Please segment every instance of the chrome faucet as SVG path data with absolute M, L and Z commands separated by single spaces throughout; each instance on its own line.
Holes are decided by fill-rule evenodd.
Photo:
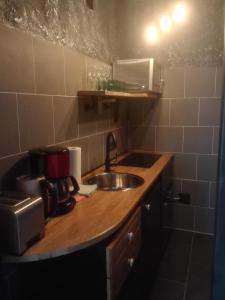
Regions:
M 105 172 L 110 172 L 111 170 L 111 161 L 113 160 L 117 160 L 117 152 L 116 152 L 114 157 L 111 158 L 110 154 L 112 150 L 117 149 L 117 144 L 116 139 L 114 133 L 110 132 L 107 134 L 106 143 L 106 150 L 105 167 Z

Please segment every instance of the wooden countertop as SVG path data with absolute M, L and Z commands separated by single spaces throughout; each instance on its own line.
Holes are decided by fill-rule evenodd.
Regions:
M 141 199 L 154 182 L 171 159 L 172 154 L 163 154 L 157 162 L 150 168 L 143 168 L 120 166 L 112 167 L 113 171 L 129 173 L 135 174 L 140 176 L 145 180 L 144 184 L 132 190 L 126 191 L 97 191 L 89 197 L 77 203 L 72 211 L 64 215 L 52 218 L 46 226 L 45 235 L 41 240 L 36 243 L 21 256 L 2 256 L 2 262 L 22 262 L 42 260 L 68 254 L 90 246 L 106 238 L 116 231 L 119 227 L 123 225 L 129 216 L 138 204 Z M 103 171 L 103 166 L 87 175 L 95 174 Z

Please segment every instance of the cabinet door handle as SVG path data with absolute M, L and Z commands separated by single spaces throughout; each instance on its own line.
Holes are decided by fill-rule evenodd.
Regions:
M 150 211 L 151 207 L 151 204 L 145 204 L 144 206 L 147 211 Z
M 128 239 L 129 241 L 133 240 L 134 234 L 133 232 L 129 232 L 127 233 Z
M 132 267 L 134 263 L 134 258 L 130 257 L 132 258 L 128 258 L 128 263 L 130 267 Z

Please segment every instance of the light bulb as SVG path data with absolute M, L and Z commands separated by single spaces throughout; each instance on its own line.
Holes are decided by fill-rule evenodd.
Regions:
M 158 32 L 155 26 L 153 25 L 152 25 L 148 27 L 146 31 L 146 37 L 147 41 L 154 44 L 155 43 L 158 41 Z
M 161 31 L 166 32 L 170 31 L 171 27 L 171 20 L 169 16 L 162 16 L 160 19 L 160 27 Z
M 177 23 L 182 23 L 186 20 L 187 16 L 187 9 L 186 5 L 183 4 L 185 3 L 178 3 L 175 7 L 173 13 L 173 20 Z

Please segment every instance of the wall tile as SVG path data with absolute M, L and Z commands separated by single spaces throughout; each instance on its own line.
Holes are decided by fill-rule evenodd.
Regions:
M 165 80 L 163 95 L 164 98 L 177 98 L 184 97 L 184 68 L 168 68 L 170 69 L 165 69 L 164 74 L 164 82 Z
M 163 192 L 165 193 L 169 190 L 176 190 L 177 185 L 180 192 L 181 191 L 181 181 L 178 178 L 178 182 L 180 182 L 180 183 L 176 184 L 177 180 L 175 179 L 173 179 L 173 157 L 172 159 L 167 166 L 162 172 L 161 177 L 162 177 L 161 186 Z M 175 188 L 174 186 L 175 184 Z
M 215 211 L 214 209 L 200 208 L 196 208 L 196 215 L 195 226 L 195 230 L 199 232 L 211 234 L 214 234 L 214 225 L 215 215 Z
M 174 159 L 174 176 L 175 178 L 192 179 L 196 179 L 196 156 L 191 154 L 175 154 Z
M 15 190 L 16 186 L 16 177 L 20 176 L 29 172 L 29 163 L 28 156 L 23 154 L 19 154 L 17 155 L 1 159 L 0 160 L 0 188 L 3 190 Z
M 219 144 L 220 132 L 220 128 L 218 127 L 214 127 L 213 130 L 214 130 L 213 139 L 213 154 L 218 154 L 219 150 Z
M 94 134 L 96 134 L 97 130 L 97 117 L 95 109 L 86 110 L 86 106 L 88 106 L 93 104 L 92 100 L 90 98 L 88 99 L 85 97 L 80 97 L 78 98 L 79 122 L 79 137 L 86 136 Z
M 216 87 L 215 96 L 222 97 L 223 93 L 223 67 L 221 66 L 222 67 L 217 67 L 216 78 Z
M 170 104 L 170 100 L 164 99 L 155 99 L 157 100 L 146 101 L 144 102 L 143 107 L 143 124 L 150 125 L 169 125 L 169 116 Z M 134 113 L 135 115 L 135 110 Z
M 77 137 L 78 133 L 78 101 L 76 98 L 72 97 L 53 97 L 54 117 L 55 140 L 56 144 L 63 141 L 72 139 Z
M 96 114 L 97 130 L 97 132 L 101 132 L 106 131 L 110 129 L 110 113 L 109 109 L 107 109 L 103 107 L 103 111 L 102 114 Z
M 143 106 L 145 101 L 143 100 L 135 101 L 137 100 L 132 100 L 128 102 L 128 117 L 131 126 L 138 125 L 142 125 L 143 123 Z
M 172 203 L 164 205 L 163 212 L 164 219 L 163 217 L 164 226 L 167 226 L 179 229 L 193 230 L 194 228 L 194 209 L 193 207 L 189 205 L 177 204 L 170 204 Z
M 179 127 L 157 127 L 156 130 L 156 151 L 163 152 L 180 152 L 182 151 L 183 133 L 183 128 Z
M 0 94 L 0 157 L 20 152 L 19 145 L 19 140 L 17 114 L 17 110 L 16 95 L 4 94 Z
M 191 67 L 186 69 L 185 78 L 185 96 L 188 97 L 209 97 L 214 95 L 215 89 L 215 80 L 216 68 L 214 67 Z
M 183 179 L 182 186 L 182 192 L 186 192 L 190 193 L 191 200 L 191 204 L 197 206 L 205 207 L 209 207 L 209 182 L 194 181 L 184 180 Z
M 211 182 L 210 185 L 210 208 L 216 208 L 217 196 L 217 182 Z
M 173 185 L 172 190 L 174 193 L 178 193 L 182 192 L 182 180 L 177 179 L 173 179 Z
M 207 127 L 206 127 L 188 127 L 184 128 L 184 152 L 188 153 L 192 153 L 211 154 L 212 152 L 213 130 L 213 128 Z
M 53 120 L 52 97 L 48 96 L 28 95 L 18 95 L 19 124 L 20 126 L 21 148 L 22 151 L 25 151 L 35 147 L 49 145 L 54 143 Z
M 129 136 L 129 140 L 130 148 L 133 149 L 137 149 L 148 150 L 152 151 L 155 150 L 155 127 L 147 127 L 141 126 L 143 127 L 130 127 Z
M 32 40 L 31 36 L 18 30 L 6 28 L 5 26 L 1 25 L 0 28 L 0 45 L 1 43 L 0 52 L 0 91 L 11 92 L 34 92 L 34 72 Z
M 85 56 L 77 52 L 77 51 L 64 48 L 65 60 L 65 73 L 66 91 L 66 95 L 69 95 L 76 96 L 78 90 L 82 90 L 86 88 L 86 81 L 85 60 Z
M 217 169 L 218 157 L 215 155 L 199 155 L 197 165 L 197 177 L 199 180 L 203 180 L 216 181 L 217 175 Z
M 88 151 L 89 159 L 88 157 L 89 166 L 89 170 L 92 170 L 98 167 L 104 163 L 103 146 L 104 139 L 103 141 L 104 134 L 99 134 L 101 135 L 97 135 L 89 137 L 88 142 Z
M 83 175 L 87 173 L 89 171 L 88 166 L 88 138 L 82 138 L 84 139 L 80 139 L 72 141 L 69 144 L 69 146 L 74 147 L 81 147 L 81 174 Z
M 171 125 L 191 126 L 198 125 L 198 118 L 199 100 L 197 99 L 172 99 L 171 102 L 171 119 L 170 121 Z
M 215 208 L 216 206 L 217 196 L 216 192 L 217 194 L 217 182 L 211 182 L 210 185 L 210 206 L 211 208 Z
M 128 133 L 127 128 L 120 128 L 116 130 L 115 133 L 117 141 L 117 150 L 119 155 L 127 151 L 128 149 Z
M 217 99 L 200 99 L 200 105 L 199 124 L 201 126 L 219 126 L 220 124 L 220 118 L 221 104 L 221 100 Z
M 128 113 L 129 103 L 128 105 L 127 101 L 121 100 L 117 100 L 117 103 L 112 105 L 109 110 L 110 128 L 110 129 L 114 129 L 120 127 L 127 127 L 128 125 Z
M 34 49 L 35 71 L 36 89 L 37 93 L 47 94 L 52 95 L 65 95 L 65 86 L 64 63 L 64 59 L 63 48 L 52 43 L 47 41 L 36 38 L 34 41 Z
M 182 180 L 169 178 L 169 177 L 162 176 L 161 183 L 161 189 L 163 193 L 164 197 L 165 195 L 165 198 L 168 192 L 172 192 L 173 194 L 177 194 L 181 192 L 182 192 Z

